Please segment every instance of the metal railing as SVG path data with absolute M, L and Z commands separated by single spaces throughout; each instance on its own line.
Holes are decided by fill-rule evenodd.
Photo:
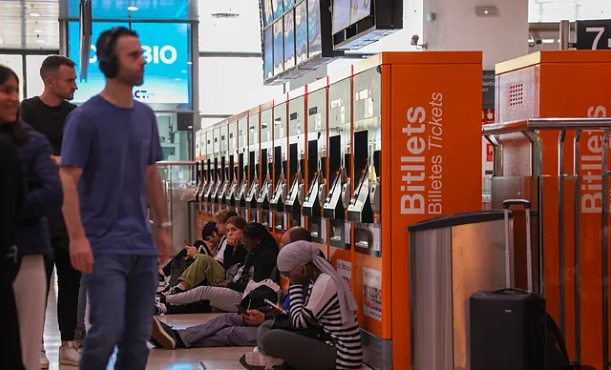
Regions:
M 564 182 L 568 180 L 574 180 L 574 192 L 573 207 L 575 215 L 581 215 L 580 190 L 582 186 L 579 174 L 581 163 L 580 145 L 583 131 L 602 131 L 601 164 L 601 190 L 602 201 L 601 206 L 602 280 L 602 303 L 603 359 L 605 366 L 609 366 L 609 336 L 608 248 L 609 186 L 609 175 L 611 175 L 608 165 L 609 140 L 611 127 L 611 118 L 534 118 L 530 119 L 490 124 L 482 126 L 482 135 L 492 144 L 494 152 L 494 163 L 493 176 L 503 176 L 503 136 L 512 136 L 512 134 L 522 134 L 530 143 L 531 177 L 538 178 L 539 219 L 539 247 L 543 248 L 543 232 L 542 228 L 543 210 L 542 204 L 543 194 L 543 145 L 539 132 L 544 131 L 558 131 L 558 163 L 557 167 L 559 212 L 558 224 L 559 236 L 558 240 L 560 284 L 560 329 L 565 333 L 565 309 L 564 304 L 566 296 L 564 283 L 565 279 L 565 252 L 564 237 L 565 223 L 564 200 L 565 195 Z M 580 248 L 580 217 L 576 216 L 574 220 L 575 276 L 575 318 L 581 318 L 580 292 L 581 288 L 579 267 L 581 263 Z M 574 131 L 572 158 L 573 169 L 570 175 L 565 174 L 565 143 L 567 131 Z M 581 330 L 578 319 L 575 325 L 575 363 L 581 364 Z

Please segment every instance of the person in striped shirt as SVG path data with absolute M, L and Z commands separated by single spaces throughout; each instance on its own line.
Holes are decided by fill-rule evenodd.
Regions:
M 287 368 L 316 370 L 341 369 L 360 369 L 363 363 L 363 352 L 360 333 L 356 316 L 357 305 L 348 285 L 325 258 L 320 256 L 319 251 L 311 242 L 297 241 L 284 247 L 278 255 L 278 269 L 284 276 L 289 276 L 291 283 L 289 290 L 290 298 L 290 314 L 292 329 L 273 329 L 263 336 L 259 336 L 258 347 L 254 352 L 245 354 L 239 361 L 245 368 L 251 370 L 273 369 L 278 370 Z M 309 335 L 303 335 L 303 330 L 322 333 L 317 339 Z

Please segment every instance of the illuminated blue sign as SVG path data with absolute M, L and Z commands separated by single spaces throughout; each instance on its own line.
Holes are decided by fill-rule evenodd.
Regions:
M 138 33 L 143 49 L 144 57 L 147 62 L 145 67 L 144 84 L 134 88 L 133 94 L 135 99 L 146 103 L 165 104 L 188 104 L 190 100 L 190 30 L 190 25 L 183 23 L 132 23 L 130 28 Z M 74 102 L 83 102 L 102 91 L 105 84 L 105 77 L 99 69 L 95 45 L 100 34 L 104 31 L 117 26 L 129 27 L 128 23 L 112 22 L 93 22 L 90 62 L 87 80 L 78 82 L 78 89 L 75 94 Z M 69 22 L 69 57 L 77 63 L 80 59 L 80 38 L 78 22 Z

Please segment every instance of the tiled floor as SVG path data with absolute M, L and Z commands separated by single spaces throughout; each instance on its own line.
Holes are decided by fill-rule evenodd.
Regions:
M 152 370 L 244 370 L 238 360 L 246 351 L 252 351 L 252 348 L 238 347 L 229 347 L 225 348 L 205 348 L 169 351 L 157 349 L 152 349 L 149 356 L 147 369 Z M 46 318 L 44 337 L 45 347 L 50 363 L 50 370 L 76 370 L 76 366 L 58 366 L 58 352 L 60 344 L 60 339 L 56 313 L 56 287 L 52 284 Z M 192 314 L 190 315 L 178 315 L 162 316 L 161 319 L 174 327 L 183 328 L 205 322 L 213 318 L 219 314 Z M 112 360 L 108 369 L 112 369 Z

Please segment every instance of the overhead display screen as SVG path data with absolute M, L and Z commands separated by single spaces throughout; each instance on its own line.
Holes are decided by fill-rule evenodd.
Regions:
M 321 23 L 320 16 L 320 0 L 308 0 L 308 21 L 309 53 L 308 57 L 311 58 L 317 55 L 322 53 Z
M 332 11 L 333 17 L 332 32 L 337 33 L 350 26 L 350 20 L 352 7 L 351 6 L 351 0 L 333 0 L 333 7 Z
M 280 73 L 284 71 L 284 55 L 283 44 L 284 40 L 283 27 L 283 22 L 280 21 L 273 24 L 273 33 L 274 55 L 274 75 L 278 75 Z
M 271 1 L 276 1 L 274 0 L 261 0 L 262 2 L 263 16 L 263 21 L 265 27 L 273 22 L 273 14 L 272 5 Z
M 190 53 L 189 49 L 190 31 L 189 23 L 132 23 L 130 28 L 138 33 L 144 52 L 144 57 L 147 62 L 145 66 L 144 84 L 134 88 L 133 95 L 136 100 L 147 103 L 158 104 L 188 104 L 190 100 Z M 101 92 L 105 85 L 105 78 L 99 69 L 95 45 L 100 34 L 104 31 L 117 26 L 129 27 L 128 23 L 114 22 L 92 22 L 92 44 L 90 48 L 90 66 L 87 80 L 78 82 L 78 89 L 75 93 L 74 102 L 79 103 L 84 102 Z M 69 21 L 68 26 L 68 49 L 69 57 L 74 61 L 80 60 L 80 34 L 78 21 Z
M 282 15 L 284 13 L 283 0 L 270 0 L 272 1 L 272 5 L 273 15 L 274 20 L 279 19 Z
M 350 13 L 350 24 L 353 24 L 369 16 L 371 12 L 371 0 L 353 0 L 351 15 Z
M 284 66 L 285 70 L 295 67 L 295 28 L 293 12 L 292 10 L 284 15 L 284 58 L 285 56 Z
M 295 8 L 295 20 L 296 54 L 296 63 L 300 64 L 308 59 L 308 42 L 307 9 L 307 5 L 305 1 L 304 1 Z
M 263 31 L 264 33 L 264 79 L 272 78 L 274 74 L 273 45 L 273 39 L 272 28 L 270 27 Z

